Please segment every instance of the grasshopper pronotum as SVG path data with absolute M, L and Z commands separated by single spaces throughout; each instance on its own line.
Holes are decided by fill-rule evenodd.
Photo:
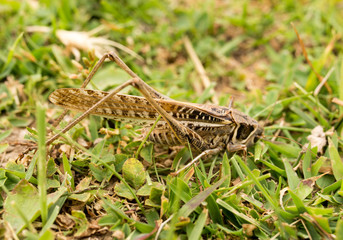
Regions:
M 107 58 L 108 59 L 115 62 L 133 78 L 110 92 L 106 92 L 94 90 L 89 90 L 81 88 L 67 88 L 55 90 L 49 97 L 50 101 L 55 104 L 71 110 L 83 111 L 84 113 L 61 131 L 65 132 L 89 114 L 101 115 L 122 121 L 131 122 L 144 126 L 152 126 L 158 116 L 161 114 L 162 118 L 158 123 L 149 136 L 149 141 L 170 145 L 189 145 L 195 150 L 202 153 L 195 159 L 208 154 L 215 154 L 226 149 L 230 152 L 242 151 L 246 151 L 247 147 L 255 143 L 263 134 L 263 128 L 253 119 L 239 111 L 232 108 L 231 106 L 225 107 L 207 104 L 199 104 L 180 102 L 163 95 L 152 88 L 148 85 L 140 78 L 114 53 L 108 53 L 103 56 L 91 72 L 86 80 L 87 83 Z M 118 94 L 119 91 L 129 85 L 133 86 L 140 91 L 143 97 Z M 46 142 L 50 143 L 58 137 L 58 133 Z

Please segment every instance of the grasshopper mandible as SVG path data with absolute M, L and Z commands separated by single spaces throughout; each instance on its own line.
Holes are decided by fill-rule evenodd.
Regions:
M 209 104 L 199 104 L 182 102 L 174 100 L 156 91 L 147 84 L 136 74 L 114 53 L 107 53 L 102 57 L 86 79 L 86 85 L 106 59 L 108 59 L 115 62 L 133 78 L 110 92 L 106 92 L 81 88 L 65 88 L 55 90 L 49 97 L 50 101 L 55 104 L 67 109 L 85 112 L 61 131 L 66 132 L 78 122 L 90 114 L 101 115 L 121 121 L 128 122 L 145 126 L 152 126 L 160 114 L 162 117 L 150 134 L 148 139 L 153 142 L 170 145 L 189 145 L 195 150 L 202 153 L 196 158 L 209 154 L 216 154 L 226 149 L 230 152 L 236 152 L 241 150 L 246 152 L 248 146 L 253 145 L 263 134 L 263 128 L 253 119 L 241 112 L 232 108 L 232 103 L 227 107 L 218 106 Z M 140 91 L 143 97 L 128 95 L 118 94 L 118 92 L 129 85 L 133 86 Z M 57 134 L 46 142 L 49 143 L 53 142 L 59 135 Z

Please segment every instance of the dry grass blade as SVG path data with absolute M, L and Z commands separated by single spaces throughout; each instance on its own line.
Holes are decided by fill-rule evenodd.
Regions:
M 81 56 L 80 50 L 85 51 L 89 51 L 94 50 L 97 57 L 100 58 L 107 52 L 111 51 L 115 51 L 115 49 L 119 49 L 125 52 L 139 60 L 143 62 L 144 60 L 142 57 L 132 50 L 124 45 L 104 37 L 93 37 L 93 35 L 97 33 L 103 29 L 103 27 L 91 30 L 87 32 L 83 31 L 69 31 L 60 29 L 56 31 L 56 35 L 61 42 L 73 53 L 78 62 Z M 51 31 L 51 28 L 47 27 L 39 26 L 30 26 L 26 28 L 26 31 L 31 32 L 42 32 L 46 33 Z
M 343 101 L 337 98 L 333 98 L 332 101 L 332 102 L 341 106 L 343 106 Z
M 307 62 L 311 68 L 312 70 L 315 74 L 320 82 L 324 81 L 323 80 L 323 77 L 316 71 L 311 61 L 309 60 L 307 52 L 304 44 L 294 24 L 292 22 L 291 24 L 296 34 L 298 39 L 301 46 L 302 51 L 305 58 Z M 329 93 L 332 94 L 332 90 L 328 83 L 326 81 L 324 84 Z M 332 39 L 332 40 L 328 46 L 333 46 L 333 41 L 334 43 L 335 39 L 336 38 Z
M 185 37 L 184 39 L 184 43 L 186 50 L 195 66 L 196 69 L 202 81 L 202 84 L 205 89 L 209 87 L 211 83 L 202 64 L 195 51 L 193 47 L 191 42 L 188 37 Z M 213 88 L 210 93 L 212 94 L 212 98 L 213 103 L 218 104 L 219 102 L 217 97 L 214 93 L 214 92 Z
M 334 69 L 335 68 L 331 68 L 324 78 L 317 87 L 314 92 L 314 94 L 316 97 L 319 93 L 321 89 L 327 81 L 331 75 Z

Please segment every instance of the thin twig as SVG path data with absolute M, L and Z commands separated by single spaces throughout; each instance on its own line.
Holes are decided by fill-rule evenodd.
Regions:
M 294 24 L 292 22 L 291 24 L 296 34 L 302 50 L 304 56 L 307 62 L 318 79 L 321 83 L 323 81 L 323 77 L 317 72 L 309 59 L 306 51 L 305 46 Z M 331 93 L 332 95 L 332 90 L 328 83 L 326 81 L 324 84 L 330 95 Z
M 156 234 L 155 239 L 156 240 L 157 240 L 163 228 L 174 216 L 174 214 L 172 214 L 168 219 L 161 224 Z
M 184 39 L 184 43 L 186 50 L 195 66 L 196 69 L 202 81 L 202 84 L 205 89 L 209 87 L 210 87 L 211 83 L 202 64 L 195 51 L 193 47 L 191 42 L 188 37 L 185 37 Z M 213 103 L 218 104 L 219 102 L 217 97 L 213 89 L 211 89 L 212 98 L 211 99 Z
M 281 129 L 280 127 L 274 134 L 273 139 L 272 137 L 271 141 L 275 141 L 279 135 L 281 131 Z M 284 119 L 282 119 L 280 123 L 281 128 L 283 126 L 284 126 L 284 122 L 285 124 Z

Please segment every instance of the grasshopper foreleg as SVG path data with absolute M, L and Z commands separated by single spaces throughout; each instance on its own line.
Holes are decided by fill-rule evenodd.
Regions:
M 175 176 L 179 174 L 181 172 L 197 162 L 200 158 L 208 155 L 214 155 L 220 152 L 221 150 L 222 152 L 222 148 L 217 148 L 213 149 L 209 149 L 204 151 L 194 158 L 193 160 L 183 167 L 175 172 L 171 173 L 171 175 Z

